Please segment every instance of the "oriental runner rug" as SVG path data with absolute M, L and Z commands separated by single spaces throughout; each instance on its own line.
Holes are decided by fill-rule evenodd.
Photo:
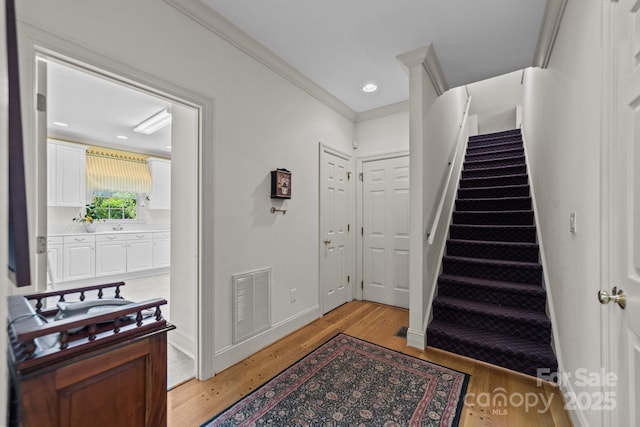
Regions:
M 410 356 L 343 334 L 339 334 L 259 388 L 204 424 L 203 427 L 218 426 L 409 426 L 458 426 L 469 375 Z

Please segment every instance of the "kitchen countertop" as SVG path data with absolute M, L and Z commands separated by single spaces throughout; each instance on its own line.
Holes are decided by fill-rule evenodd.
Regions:
M 122 230 L 112 230 L 113 225 L 105 224 L 99 224 L 97 229 L 95 232 L 91 233 L 86 232 L 83 228 L 59 230 L 52 230 L 48 233 L 48 237 L 62 237 L 72 235 L 80 235 L 87 234 L 91 235 L 108 234 L 126 234 L 141 233 L 164 232 L 171 232 L 170 228 L 166 226 L 146 226 L 136 227 L 132 226 L 129 228 L 126 227 Z

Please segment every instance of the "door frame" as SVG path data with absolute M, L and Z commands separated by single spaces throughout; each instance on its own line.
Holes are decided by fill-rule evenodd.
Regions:
M 185 88 L 64 39 L 28 24 L 19 22 L 21 84 L 23 110 L 30 113 L 23 116 L 25 140 L 37 141 L 36 94 L 36 57 L 47 57 L 97 73 L 116 81 L 195 109 L 199 115 L 198 156 L 198 206 L 197 283 L 196 378 L 205 379 L 215 375 L 214 333 L 214 312 L 208 308 L 214 307 L 214 286 L 206 285 L 214 282 L 214 223 L 214 190 L 215 101 Z M 35 237 L 47 231 L 37 219 L 41 215 L 36 209 L 43 209 L 37 202 L 40 177 L 36 176 L 27 187 L 31 209 L 28 216 L 32 236 L 31 247 L 36 247 Z M 39 147 L 35 144 L 26 144 L 25 149 L 25 159 L 32 159 L 30 169 L 46 176 L 46 147 Z M 32 260 L 32 272 L 40 260 Z M 212 238 L 200 238 L 204 235 Z M 45 154 L 40 155 L 43 149 Z
M 356 165 L 357 180 L 355 181 L 356 185 L 356 225 L 355 229 L 356 263 L 356 279 L 354 283 L 357 283 L 354 299 L 363 300 L 364 258 L 364 239 L 361 232 L 363 225 L 363 199 L 364 195 L 363 188 L 364 183 L 362 178 L 363 176 L 364 163 L 410 156 L 409 150 L 399 151 L 358 157 L 355 159 Z
M 323 168 L 322 169 L 325 153 L 345 159 L 348 163 L 351 169 L 347 184 L 347 192 L 346 199 L 348 202 L 348 210 L 349 224 L 355 224 L 353 200 L 355 177 L 353 173 L 353 156 L 342 151 L 334 148 L 320 141 L 319 143 L 318 172 L 318 239 L 317 243 L 318 253 L 318 291 L 320 312 L 324 314 L 324 286 L 323 259 L 322 252 L 324 248 L 323 239 L 323 223 L 324 219 L 322 214 Z M 348 249 L 344 252 L 348 254 L 347 266 L 350 276 L 354 278 L 348 285 L 349 286 L 347 302 L 353 300 L 353 290 L 355 286 L 354 243 L 355 228 L 348 232 L 347 241 Z

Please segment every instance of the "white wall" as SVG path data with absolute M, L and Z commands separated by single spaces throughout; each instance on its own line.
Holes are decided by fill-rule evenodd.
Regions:
M 472 98 L 469 115 L 478 114 L 478 129 L 480 134 L 495 132 L 512 129 L 516 128 L 516 106 L 522 104 L 523 98 L 522 71 L 516 71 L 511 73 L 474 83 L 467 86 L 469 93 Z
M 374 155 L 405 151 L 409 152 L 409 111 L 404 111 L 385 116 L 356 123 L 356 140 L 358 143 L 358 147 L 354 154 L 358 157 L 364 157 Z
M 318 140 L 347 153 L 355 136 L 353 123 L 163 2 L 151 0 L 117 0 L 109 2 L 61 0 L 54 3 L 46 0 L 31 0 L 18 3 L 19 18 L 26 23 L 93 50 L 99 54 L 215 100 L 215 139 L 203 142 L 215 145 L 215 172 L 215 188 L 205 189 L 215 193 L 215 234 L 200 237 L 215 240 L 215 259 L 203 261 L 214 263 L 216 281 L 204 285 L 215 287 L 215 332 L 215 350 L 226 349 L 232 343 L 231 274 L 268 266 L 272 266 L 272 323 L 284 323 L 318 307 Z M 269 171 L 282 166 L 293 172 L 293 198 L 285 202 L 286 217 L 270 214 Z M 289 289 L 297 287 L 297 302 L 289 303 Z M 276 334 L 271 341 L 281 337 Z
M 595 296 L 600 286 L 600 183 L 600 94 L 602 57 L 600 49 L 600 1 L 568 2 L 548 69 L 527 69 L 525 80 L 523 130 L 526 139 L 531 178 L 536 197 L 542 240 L 544 245 L 551 291 L 555 308 L 556 328 L 560 339 L 564 370 L 571 373 L 580 367 L 596 373 L 600 367 L 600 308 Z M 569 230 L 569 214 L 572 210 L 578 213 L 578 234 L 572 235 Z M 600 411 L 584 412 L 589 425 L 600 426 Z M 583 390 L 591 394 L 594 388 Z

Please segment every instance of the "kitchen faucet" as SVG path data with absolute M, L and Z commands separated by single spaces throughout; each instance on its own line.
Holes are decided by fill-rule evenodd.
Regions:
M 116 226 L 115 226 L 111 228 L 115 231 L 119 231 L 123 230 L 123 227 L 121 223 L 120 223 Z

